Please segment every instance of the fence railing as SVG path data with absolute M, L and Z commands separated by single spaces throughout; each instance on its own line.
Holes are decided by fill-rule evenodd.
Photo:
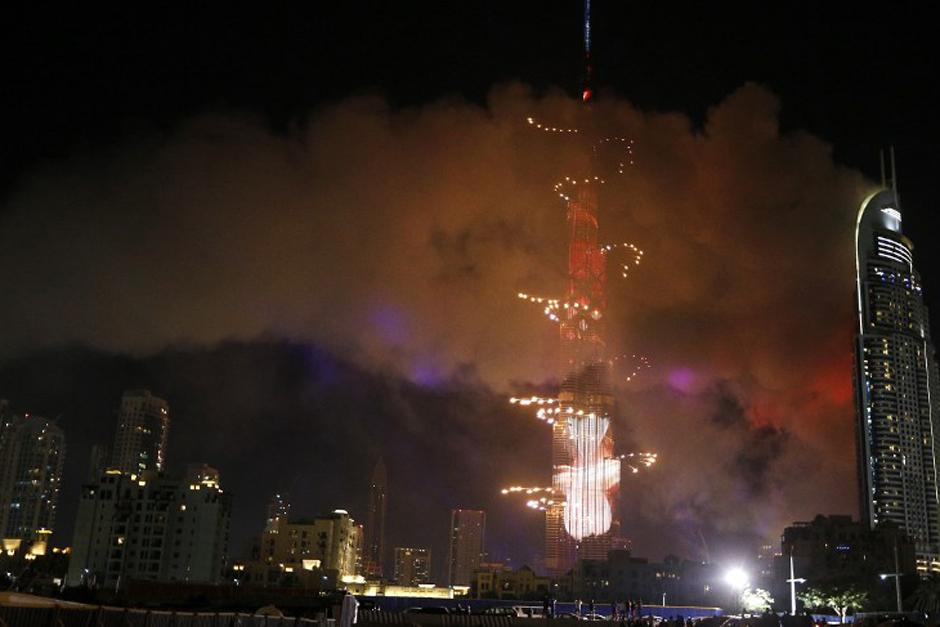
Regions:
M 325 619 L 319 620 L 297 617 L 283 617 L 227 612 L 178 612 L 158 610 L 130 609 L 103 606 L 89 609 L 79 608 L 45 608 L 0 606 L 0 627 L 332 627 L 334 621 Z
M 513 627 L 513 617 L 501 615 L 421 614 L 412 614 L 401 612 L 390 612 L 378 610 L 360 610 L 358 612 L 358 623 L 371 627 L 371 625 L 415 625 L 441 627 Z M 531 621 L 525 624 L 532 625 Z

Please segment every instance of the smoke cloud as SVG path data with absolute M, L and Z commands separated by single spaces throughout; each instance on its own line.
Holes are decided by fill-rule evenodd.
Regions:
M 464 404 L 557 378 L 557 334 L 539 310 L 517 300 L 516 293 L 561 294 L 565 273 L 565 209 L 551 189 L 560 177 L 585 173 L 587 151 L 575 135 L 540 132 L 524 122 L 528 116 L 563 127 L 584 125 L 582 107 L 561 94 L 535 95 L 519 84 L 494 88 L 486 107 L 446 100 L 414 109 L 392 110 L 380 97 L 351 98 L 312 113 L 304 126 L 284 135 L 270 133 L 261 121 L 231 112 L 188 119 L 166 135 L 131 138 L 110 148 L 82 152 L 33 172 L 6 198 L 0 213 L 0 352 L 11 357 L 39 348 L 76 344 L 145 357 L 168 346 L 197 348 L 225 341 L 284 337 L 318 346 L 373 373 L 384 373 L 431 390 L 460 388 Z M 617 379 L 622 447 L 657 451 L 658 467 L 626 478 L 623 525 L 639 553 L 654 556 L 677 543 L 698 555 L 704 537 L 775 537 L 786 523 L 821 512 L 854 511 L 851 387 L 852 239 L 855 208 L 872 185 L 857 172 L 835 163 L 826 141 L 803 132 L 780 133 L 778 98 L 761 86 L 748 84 L 712 108 L 699 128 L 685 114 L 641 112 L 624 100 L 600 99 L 591 113 L 591 128 L 635 139 L 635 165 L 603 172 L 601 236 L 611 242 L 631 241 L 645 251 L 642 265 L 625 280 L 611 279 L 608 335 L 617 351 L 648 356 L 652 366 L 631 381 Z M 410 401 L 390 410 L 416 439 L 433 433 L 463 441 L 471 430 L 494 434 L 473 437 L 466 464 L 482 464 L 512 419 L 544 450 L 549 432 L 524 412 L 451 411 L 446 434 L 438 431 L 439 414 Z M 298 430 L 329 428 L 323 423 L 294 425 Z

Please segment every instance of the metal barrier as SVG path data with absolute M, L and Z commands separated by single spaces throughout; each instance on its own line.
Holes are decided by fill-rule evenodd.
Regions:
M 300 617 L 280 617 L 228 612 L 179 612 L 108 607 L 99 607 L 90 609 L 68 608 L 41 608 L 0 606 L 0 626 L 5 627 L 326 627 L 326 622 Z

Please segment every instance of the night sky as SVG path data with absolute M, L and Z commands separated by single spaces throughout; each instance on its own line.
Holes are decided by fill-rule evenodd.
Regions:
M 344 506 L 363 519 L 368 479 L 377 456 L 385 455 L 390 475 L 390 545 L 432 544 L 438 573 L 443 564 L 449 507 L 485 507 L 491 558 L 529 561 L 541 547 L 539 516 L 497 495 L 503 484 L 547 482 L 549 440 L 545 426 L 504 402 L 510 394 L 550 388 L 557 356 L 552 325 L 514 298 L 517 291 L 557 294 L 564 278 L 564 209 L 550 191 L 554 181 L 585 166 L 578 145 L 528 129 L 527 115 L 635 138 L 636 165 L 604 187 L 601 237 L 635 243 L 647 252 L 642 266 L 625 282 L 611 284 L 611 341 L 621 351 L 647 355 L 653 367 L 629 383 L 618 379 L 621 450 L 658 450 L 662 464 L 624 484 L 623 522 L 638 554 L 660 559 L 666 552 L 719 559 L 750 553 L 755 540 L 777 538 L 784 524 L 818 513 L 855 513 L 851 360 L 854 220 L 859 201 L 877 185 L 879 148 L 895 145 L 905 222 L 933 311 L 940 307 L 940 251 L 931 246 L 939 224 L 930 195 L 937 168 L 937 42 L 931 21 L 915 2 L 864 12 L 855 4 L 788 3 L 740 10 L 708 4 L 595 3 L 593 35 L 598 97 L 588 121 L 580 107 L 581 3 L 346 3 L 237 12 L 231 7 L 10 15 L 3 41 L 3 160 L 0 183 L 0 392 L 16 409 L 60 417 L 69 445 L 57 538 L 67 544 L 91 443 L 110 441 L 122 389 L 146 385 L 171 403 L 170 467 L 203 460 L 220 467 L 224 486 L 236 495 L 233 550 L 238 555 L 263 523 L 265 499 L 274 490 L 292 490 L 297 511 L 312 514 Z

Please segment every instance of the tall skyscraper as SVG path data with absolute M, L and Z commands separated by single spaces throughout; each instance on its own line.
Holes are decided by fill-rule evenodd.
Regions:
M 394 547 L 394 579 L 397 584 L 404 586 L 416 586 L 430 581 L 431 555 L 430 549 L 405 547 Z
M 125 473 L 140 475 L 146 472 L 158 473 L 164 470 L 169 422 L 168 405 L 166 401 L 153 395 L 147 390 L 128 390 L 122 396 L 112 457 L 112 467 Z
M 388 477 L 384 460 L 380 457 L 374 468 L 370 486 L 367 518 L 364 531 L 365 535 L 365 549 L 364 564 L 366 575 L 374 577 L 380 577 L 384 576 L 383 561 L 385 548 Z
M 940 571 L 940 502 L 937 477 L 938 439 L 940 432 L 940 389 L 935 351 L 931 341 L 927 311 L 923 299 L 921 279 L 913 264 L 913 244 L 902 232 L 902 217 L 896 192 L 887 188 L 865 200 L 858 214 L 855 237 L 857 280 L 857 336 L 855 344 L 857 431 L 861 518 L 872 528 L 887 520 L 900 526 L 914 543 L 919 571 Z
M 26 415 L 22 417 L 8 417 L 0 455 L 0 531 L 6 539 L 45 544 L 54 527 L 65 453 L 65 438 L 61 429 L 51 420 L 36 416 Z
M 485 534 L 485 512 L 479 510 L 459 509 L 453 509 L 452 514 L 450 532 L 449 571 L 449 584 L 469 586 L 473 579 L 473 574 L 484 560 Z
M 561 357 L 560 388 L 556 397 L 512 398 L 509 402 L 536 406 L 536 417 L 552 426 L 551 485 L 531 488 L 510 487 L 504 493 L 523 492 L 534 497 L 526 505 L 545 512 L 545 568 L 556 577 L 568 572 L 578 559 L 604 559 L 609 551 L 628 544 L 620 536 L 619 499 L 622 459 L 630 458 L 629 468 L 635 472 L 637 463 L 647 467 L 656 461 L 655 453 L 616 453 L 614 426 L 617 411 L 611 383 L 612 364 L 628 356 L 610 352 L 606 338 L 607 286 L 611 271 L 622 278 L 642 260 L 643 252 L 631 243 L 602 243 L 599 239 L 599 188 L 602 183 L 601 155 L 613 150 L 619 174 L 632 163 L 632 139 L 598 136 L 588 129 L 562 128 L 528 117 L 527 122 L 537 130 L 586 141 L 583 147 L 591 157 L 590 169 L 575 177 L 566 176 L 555 184 L 554 191 L 567 204 L 567 284 L 564 293 L 556 297 L 541 297 L 519 292 L 518 297 L 537 305 L 547 318 L 558 325 Z M 584 39 L 585 80 L 581 96 L 585 105 L 590 105 L 593 95 L 591 80 L 590 2 L 585 2 Z M 642 357 L 636 365 L 641 369 L 646 363 Z M 611 263 L 614 256 L 620 257 L 616 266 Z

